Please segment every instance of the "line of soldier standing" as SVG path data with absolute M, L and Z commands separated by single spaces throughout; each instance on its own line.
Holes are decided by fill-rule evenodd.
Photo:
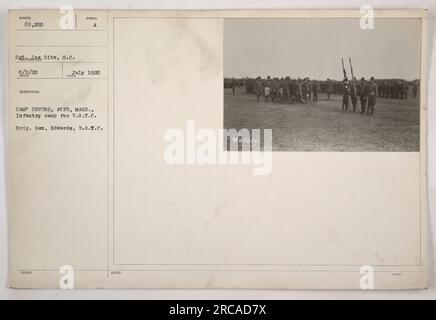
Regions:
M 378 80 L 378 97 L 384 98 L 401 99 L 407 99 L 409 94 L 409 82 L 404 80 L 399 79 L 397 80 Z M 416 81 L 412 81 L 412 97 L 417 98 L 419 83 Z
M 245 78 L 241 79 L 225 79 L 224 87 L 231 87 L 235 96 L 235 87 L 245 86 L 247 91 L 256 93 L 258 102 L 261 98 L 265 101 L 279 102 L 292 104 L 296 102 L 304 104 L 308 102 L 317 102 L 319 92 L 327 94 L 327 100 L 329 100 L 331 94 L 343 94 L 342 105 L 342 111 L 358 112 L 358 102 L 360 102 L 360 113 L 365 113 L 371 116 L 374 112 L 376 103 L 376 97 L 387 98 L 407 98 L 407 94 L 409 87 L 409 83 L 404 80 L 375 80 L 373 76 L 369 81 L 364 78 L 348 80 L 345 76 L 344 81 L 337 81 L 328 79 L 324 81 L 311 80 L 307 77 L 303 79 L 291 79 L 290 77 L 274 78 L 269 77 L 265 78 L 258 77 L 254 79 Z M 417 98 L 419 87 L 419 81 L 412 82 L 413 88 L 413 97 Z

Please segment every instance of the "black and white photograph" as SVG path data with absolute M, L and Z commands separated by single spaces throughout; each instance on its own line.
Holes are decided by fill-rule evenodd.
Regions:
M 272 130 L 272 151 L 293 151 L 416 152 L 420 150 L 420 91 L 421 49 L 421 23 L 419 19 L 375 18 L 372 25 L 365 29 L 358 18 L 288 18 L 284 19 L 253 18 L 224 19 L 224 129 Z
M 435 299 L 436 166 L 436 114 L 435 31 L 436 1 L 376 0 L 369 3 L 353 0 L 340 2 L 300 1 L 218 1 L 214 4 L 175 2 L 157 6 L 103 0 L 91 7 L 82 0 L 70 4 L 42 4 L 45 0 L 34 0 L 33 5 L 4 0 L 0 5 L 3 15 L 2 104 L 3 144 L 0 171 L 3 175 L 0 244 L 4 254 L 0 258 L 0 299 L 174 299 L 157 305 L 158 318 L 277 318 L 281 307 L 286 315 L 294 312 L 282 301 L 313 299 Z

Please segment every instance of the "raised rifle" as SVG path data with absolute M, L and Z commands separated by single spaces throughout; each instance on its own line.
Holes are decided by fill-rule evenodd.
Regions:
M 351 58 L 352 57 L 349 57 L 349 61 L 351 73 L 352 78 L 353 90 L 355 97 L 357 94 L 356 90 L 355 79 L 352 65 Z
M 344 62 L 342 57 L 341 59 L 342 63 L 342 67 L 344 76 L 344 78 L 347 78 L 346 71 L 344 66 Z

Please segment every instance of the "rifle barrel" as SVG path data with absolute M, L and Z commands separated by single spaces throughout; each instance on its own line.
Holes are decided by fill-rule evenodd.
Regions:
M 343 58 L 341 58 L 342 64 L 343 73 L 344 75 L 344 79 L 346 76 L 346 70 L 345 70 Z

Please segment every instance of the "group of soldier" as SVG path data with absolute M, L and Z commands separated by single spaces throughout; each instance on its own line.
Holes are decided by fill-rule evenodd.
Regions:
M 321 91 L 319 83 L 315 80 L 310 80 L 309 78 L 301 79 L 302 78 L 292 79 L 290 77 L 280 78 L 272 78 L 269 76 L 264 80 L 257 76 L 254 85 L 254 89 L 258 102 L 262 96 L 265 101 L 287 102 L 291 104 L 295 102 L 303 103 L 304 104 L 309 101 L 317 102 L 318 98 L 318 93 Z
M 403 80 L 375 80 L 373 76 L 367 81 L 363 76 L 359 81 L 354 77 L 349 81 L 344 71 L 344 78 L 342 82 L 328 79 L 320 82 L 306 78 L 291 79 L 290 77 L 274 78 L 269 77 L 262 79 L 260 76 L 255 79 L 230 79 L 226 87 L 231 87 L 234 96 L 236 87 L 245 86 L 248 92 L 255 92 L 257 101 L 261 100 L 282 103 L 300 103 L 304 104 L 308 102 L 316 103 L 318 99 L 318 95 L 321 91 L 327 95 L 327 100 L 329 100 L 331 94 L 342 94 L 342 112 L 359 112 L 362 114 L 373 115 L 376 103 L 376 97 L 405 99 L 408 97 L 409 83 Z M 419 84 L 413 81 L 413 97 L 416 98 Z M 358 104 L 360 104 L 360 110 L 358 110 Z
M 352 112 L 357 112 L 358 102 L 358 97 L 360 101 L 360 113 L 362 114 L 373 115 L 375 110 L 376 98 L 378 95 L 378 87 L 374 77 L 371 77 L 368 82 L 363 76 L 358 82 L 355 77 L 351 80 L 344 76 L 343 83 L 343 92 L 342 111 L 345 112 L 349 111 Z
M 263 97 L 264 101 L 281 102 L 287 102 L 291 104 L 295 102 L 304 104 L 310 101 L 316 103 L 318 99 L 318 93 L 321 92 L 321 87 L 317 80 L 311 80 L 308 78 L 291 79 L 290 77 L 280 78 L 271 78 L 269 75 L 264 81 L 259 77 L 256 78 L 254 86 L 257 100 L 258 101 Z M 377 84 L 373 77 L 368 81 L 363 78 L 357 82 L 355 78 L 350 81 L 345 77 L 343 81 L 342 94 L 343 92 L 342 111 L 357 112 L 357 107 L 358 97 L 360 100 L 360 113 L 365 113 L 371 116 L 374 112 L 377 94 Z M 327 95 L 327 99 L 330 100 L 330 95 L 334 90 L 334 82 L 327 78 L 323 89 Z
M 409 84 L 407 81 L 403 80 L 387 81 L 389 80 L 378 80 L 378 97 L 386 98 L 399 99 L 407 99 L 409 92 Z M 413 89 L 412 94 L 413 94 L 413 98 L 417 98 L 418 88 L 419 85 L 415 80 L 412 84 Z

